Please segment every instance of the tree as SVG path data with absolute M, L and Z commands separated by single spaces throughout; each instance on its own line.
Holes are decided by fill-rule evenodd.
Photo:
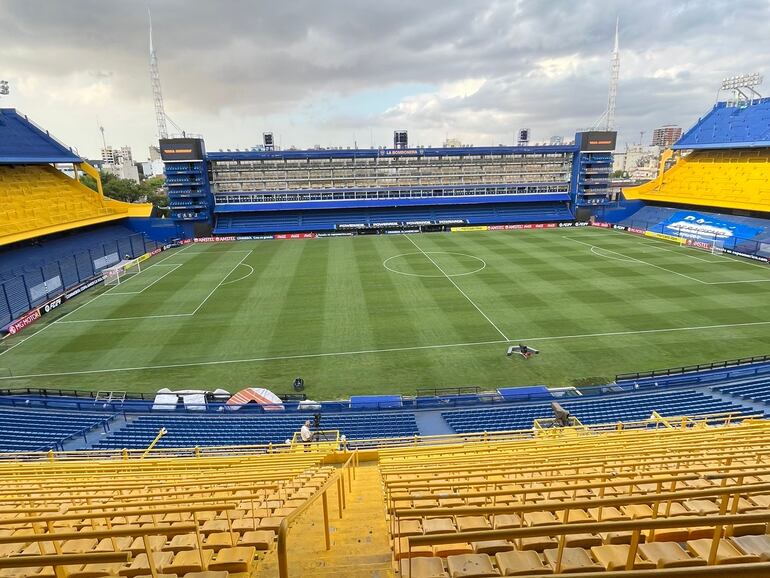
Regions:
M 164 188 L 165 179 L 161 176 L 148 178 L 140 184 L 128 179 L 122 179 L 108 172 L 101 170 L 100 175 L 104 195 L 109 198 L 129 203 L 142 202 L 152 202 L 156 207 L 163 208 L 168 206 L 168 200 Z M 83 174 L 80 179 L 83 184 L 94 190 L 98 190 L 96 182 L 90 175 Z

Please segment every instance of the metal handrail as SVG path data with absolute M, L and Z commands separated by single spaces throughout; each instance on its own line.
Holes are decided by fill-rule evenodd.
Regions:
M 342 512 L 345 507 L 344 488 L 344 471 L 348 469 L 348 479 L 349 489 L 352 489 L 352 477 L 355 477 L 355 470 L 358 465 L 359 454 L 355 450 L 340 468 L 306 502 L 290 513 L 283 519 L 278 530 L 277 539 L 277 553 L 280 578 L 289 578 L 287 547 L 288 535 L 291 524 L 303 513 L 320 497 L 322 498 L 324 524 L 324 530 L 326 550 L 331 549 L 331 542 L 329 528 L 328 504 L 327 491 L 333 484 L 337 483 L 339 516 L 342 519 Z

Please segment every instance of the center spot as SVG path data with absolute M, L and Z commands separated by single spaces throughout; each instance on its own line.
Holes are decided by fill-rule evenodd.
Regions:
M 475 256 L 457 252 L 439 251 L 416 251 L 393 256 L 383 261 L 383 266 L 391 272 L 407 276 L 441 278 L 446 276 L 453 277 L 468 275 L 481 271 L 486 267 L 486 262 L 482 259 Z

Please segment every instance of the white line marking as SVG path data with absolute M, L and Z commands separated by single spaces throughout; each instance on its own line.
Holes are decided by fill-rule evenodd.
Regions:
M 597 256 L 609 259 L 625 262 L 633 262 L 631 259 L 616 257 L 609 255 L 604 255 L 596 251 L 597 249 L 600 251 L 606 250 L 595 246 L 591 246 L 590 252 Z
M 182 264 L 168 264 L 164 266 L 175 267 L 162 275 L 145 287 L 138 291 L 118 292 L 110 291 L 108 295 L 133 295 L 140 294 L 151 287 L 158 282 L 168 275 L 172 273 L 182 266 Z
M 382 263 L 383 267 L 394 273 L 407 276 L 429 278 L 440 278 L 445 275 L 435 275 L 419 274 L 400 271 L 392 268 L 388 266 L 388 262 L 399 257 L 403 257 L 411 255 L 417 255 L 422 253 L 418 252 L 411 252 L 409 253 L 404 253 L 392 256 L 386 259 Z M 481 266 L 474 270 L 468 272 L 449 275 L 445 276 L 452 277 L 459 277 L 474 274 L 486 268 L 487 264 L 483 259 L 475 256 L 463 253 L 447 251 L 430 251 L 421 254 L 449 254 L 464 256 L 481 262 Z
M 63 321 L 60 320 L 54 323 L 65 324 L 88 323 L 96 323 L 109 322 L 133 320 L 150 319 L 164 318 L 187 317 L 192 316 L 194 313 L 182 313 L 178 314 L 165 314 L 159 315 L 139 316 L 115 318 L 89 319 L 83 319 Z
M 509 341 L 507 337 L 498 327 L 455 282 L 433 259 L 430 255 L 421 249 L 413 240 L 410 235 L 403 235 L 426 257 L 467 300 L 494 328 L 506 341 Z
M 245 259 L 254 251 L 250 249 L 245 256 L 228 272 L 217 285 L 196 308 L 192 313 L 194 316 L 213 294 L 224 282 L 235 270 L 238 266 L 242 264 Z
M 250 276 L 254 273 L 254 269 L 250 265 L 243 263 L 244 266 L 249 268 L 250 272 L 243 276 L 236 279 L 232 281 L 228 281 L 222 284 L 223 286 L 238 282 Z
M 564 238 L 588 247 L 597 249 L 618 255 L 627 259 L 662 270 L 669 272 L 699 283 L 708 285 L 709 283 L 701 280 L 651 263 L 608 249 L 601 247 L 572 238 L 568 236 L 564 236 Z
M 79 371 L 31 374 L 0 377 L 0 381 L 47 377 L 58 377 L 76 375 L 112 373 L 222 365 L 331 357 L 342 356 L 349 356 L 453 348 L 505 344 L 511 342 L 507 339 L 473 342 L 403 347 L 336 352 L 288 355 L 278 356 L 168 364 L 162 365 L 86 370 Z M 692 331 L 713 330 L 742 327 L 763 326 L 770 325 L 770 321 L 753 322 L 713 325 L 637 330 L 541 337 L 521 338 L 513 341 L 554 341 L 574 339 L 583 339 Z
M 194 316 L 212 295 L 244 260 L 250 255 L 252 251 L 248 251 L 246 255 L 228 272 L 196 308 L 193 312 L 189 313 L 169 314 L 112 318 L 90 319 L 62 321 L 66 315 L 54 323 L 66 324 L 83 323 L 97 323 L 134 320 L 188 317 Z M 105 292 L 93 299 L 109 294 Z

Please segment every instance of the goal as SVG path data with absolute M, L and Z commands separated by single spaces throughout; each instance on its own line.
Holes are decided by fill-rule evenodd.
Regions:
M 719 255 L 724 254 L 724 240 L 716 239 L 712 242 L 711 250 L 712 254 Z
M 141 272 L 141 261 L 138 259 L 132 259 L 130 260 L 124 260 L 117 264 L 102 271 L 105 285 L 118 285 L 124 282 L 128 278 Z

